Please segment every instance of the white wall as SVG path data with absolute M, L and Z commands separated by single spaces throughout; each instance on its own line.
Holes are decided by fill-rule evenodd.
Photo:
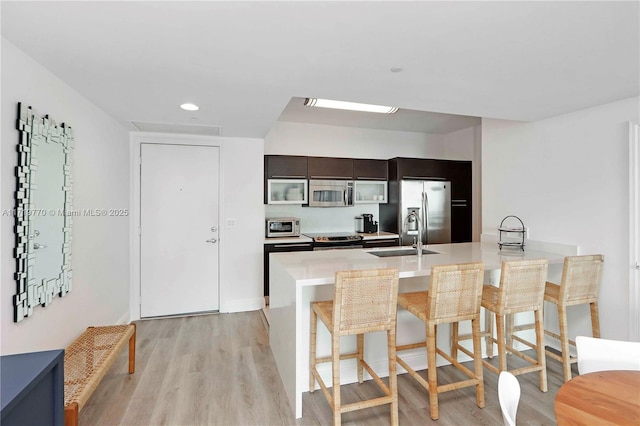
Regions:
M 131 132 L 132 172 L 131 176 L 133 221 L 137 220 L 139 200 L 139 175 L 135 173 L 140 143 L 161 143 L 207 145 L 219 146 L 221 154 L 220 161 L 220 211 L 219 234 L 220 312 L 235 312 L 261 309 L 264 303 L 262 281 L 264 229 L 263 187 L 264 145 L 263 139 L 196 136 L 138 132 Z M 131 236 L 133 258 L 132 273 L 132 311 L 135 319 L 139 318 L 139 240 L 136 234 Z M 185 212 L 185 220 L 188 220 L 188 212 Z
M 32 106 L 39 116 L 48 114 L 58 123 L 64 122 L 73 127 L 75 133 L 73 204 L 74 210 L 106 208 L 129 209 L 128 132 L 121 125 L 2 37 L 2 93 L 1 97 L 2 137 L 2 177 L 1 190 L 2 210 L 15 208 L 14 194 L 16 182 L 14 172 L 17 161 L 16 146 L 19 138 L 15 126 L 18 101 Z M 2 289 L 0 294 L 1 342 L 1 353 L 5 354 L 63 348 L 73 341 L 86 327 L 92 325 L 115 324 L 129 319 L 129 225 L 127 217 L 74 217 L 72 250 L 73 290 L 63 298 L 56 297 L 47 308 L 37 307 L 33 315 L 18 323 L 13 322 L 12 298 L 15 292 L 13 248 L 15 242 L 13 230 L 14 220 L 13 216 L 3 215 L 1 219 L 1 273 Z
M 628 300 L 628 247 L 629 229 L 628 210 L 628 120 L 637 121 L 639 116 L 639 98 L 633 98 L 532 123 L 487 119 L 482 120 L 482 210 L 483 232 L 494 234 L 501 219 L 510 213 L 519 216 L 530 230 L 530 239 L 579 245 L 579 254 L 601 253 L 606 257 L 600 299 L 600 324 L 603 338 L 629 339 Z M 569 311 L 570 334 L 590 333 L 587 307 L 575 307 Z M 548 324 L 550 328 L 557 328 L 556 324 Z
M 479 198 L 480 172 L 479 165 L 479 127 L 472 127 L 444 135 L 413 132 L 370 129 L 294 122 L 277 122 L 265 138 L 265 155 L 296 155 L 384 159 L 399 157 L 429 158 L 474 161 L 474 187 L 477 186 L 475 193 Z M 364 213 L 374 214 L 374 219 L 378 219 L 379 210 L 377 205 L 360 205 L 352 207 L 328 209 L 304 208 L 293 206 L 284 206 L 266 205 L 265 212 L 266 217 L 283 215 L 300 217 L 303 232 L 342 231 L 352 231 L 354 226 L 354 216 Z M 479 240 L 480 228 L 480 199 L 474 198 L 474 240 Z
M 435 156 L 442 152 L 438 145 L 442 136 L 421 133 L 357 128 L 294 122 L 276 122 L 265 138 L 265 155 L 274 155 L 333 156 L 337 157 L 387 159 L 395 157 L 440 158 Z

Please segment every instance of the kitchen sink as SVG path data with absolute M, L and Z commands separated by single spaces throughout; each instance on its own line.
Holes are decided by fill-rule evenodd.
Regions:
M 378 257 L 386 257 L 403 256 L 407 256 L 416 255 L 416 249 L 412 248 L 408 248 L 404 249 L 399 249 L 379 251 L 373 251 L 368 254 L 374 255 Z M 427 249 L 423 249 L 422 252 L 423 255 L 440 254 L 439 252 L 435 252 Z

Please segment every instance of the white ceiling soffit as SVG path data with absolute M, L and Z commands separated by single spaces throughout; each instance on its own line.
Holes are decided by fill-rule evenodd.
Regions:
M 212 136 L 221 136 L 221 126 L 192 125 L 188 124 L 155 123 L 132 121 L 130 122 L 137 130 L 149 132 L 173 133 L 199 135 Z
M 481 118 L 475 117 L 404 109 L 399 109 L 396 113 L 388 114 L 309 107 L 304 105 L 305 98 L 294 97 L 287 105 L 277 121 L 302 122 L 329 125 L 388 130 L 444 134 L 481 124 Z
M 393 106 L 409 110 L 528 121 L 536 120 L 639 95 L 640 63 L 639 2 L 573 1 L 543 2 L 319 1 L 315 2 L 243 1 L 140 1 L 34 2 L 2 1 L 0 5 L 2 36 L 128 127 L 130 121 L 190 124 L 195 113 L 180 110 L 178 106 L 187 101 L 201 106 L 195 114 L 200 125 L 221 125 L 226 136 L 264 137 L 292 97 L 312 97 Z M 403 72 L 389 72 L 394 65 L 404 67 Z

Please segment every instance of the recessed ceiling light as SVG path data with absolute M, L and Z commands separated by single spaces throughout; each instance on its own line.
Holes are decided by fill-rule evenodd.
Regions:
M 306 106 L 340 109 L 366 112 L 383 113 L 394 113 L 398 111 L 398 107 L 393 107 L 377 105 L 348 102 L 313 98 L 306 98 L 304 104 Z
M 195 111 L 199 110 L 199 107 L 197 105 L 190 103 L 185 103 L 179 106 L 184 110 L 191 111 Z
M 402 72 L 404 68 L 401 66 L 392 66 L 390 69 L 391 72 L 395 73 Z

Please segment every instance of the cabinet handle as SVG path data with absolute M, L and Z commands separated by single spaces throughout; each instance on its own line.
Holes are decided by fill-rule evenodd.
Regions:
M 438 180 L 443 181 L 447 180 L 447 178 L 439 177 L 429 177 L 425 176 L 421 177 L 413 176 L 403 176 L 403 179 L 408 179 L 427 180 Z
M 274 178 L 288 178 L 305 179 L 306 177 L 307 176 L 299 175 L 275 175 L 271 177 Z
M 396 242 L 396 239 L 391 239 L 389 240 L 365 240 L 365 243 L 369 245 L 370 244 L 381 244 L 392 243 Z
M 451 207 L 467 207 L 467 204 L 465 203 L 463 204 L 452 204 Z
M 465 203 L 468 201 L 465 199 L 451 199 L 452 203 Z
M 388 179 L 384 178 L 372 177 L 367 177 L 357 176 L 356 179 L 363 180 L 372 180 L 381 181 L 385 181 Z
M 278 245 L 274 245 L 274 248 L 283 248 L 300 247 L 311 247 L 311 244 L 280 244 Z
M 352 176 L 348 177 L 344 176 L 317 176 L 313 175 L 315 176 L 310 176 L 310 178 L 317 179 L 343 179 L 352 180 L 353 178 Z

